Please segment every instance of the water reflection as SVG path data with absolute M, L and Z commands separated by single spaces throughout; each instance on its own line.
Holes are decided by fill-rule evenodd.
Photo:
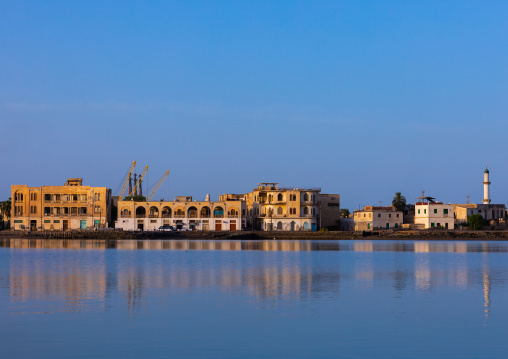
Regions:
M 409 242 L 347 241 L 320 242 L 306 241 L 208 241 L 162 240 L 153 241 L 45 240 L 12 239 L 0 241 L 0 257 L 8 267 L 0 273 L 0 288 L 7 288 L 11 303 L 32 302 L 41 307 L 41 300 L 55 303 L 50 311 L 106 310 L 115 296 L 121 298 L 127 309 L 134 312 L 147 305 L 147 298 L 154 295 L 169 298 L 173 293 L 212 290 L 271 302 L 311 300 L 315 298 L 338 300 L 341 292 L 350 293 L 355 287 L 374 295 L 388 287 L 393 298 L 403 298 L 409 291 L 425 295 L 440 287 L 453 288 L 459 291 L 475 291 L 482 300 L 479 304 L 487 321 L 491 312 L 493 282 L 499 287 L 507 286 L 508 273 L 505 260 L 492 262 L 492 253 L 507 253 L 508 245 L 504 242 L 435 242 L 429 241 Z M 253 253 L 232 253 L 244 251 Z
M 0 248 L 28 248 L 51 249 L 125 249 L 134 250 L 138 249 L 153 250 L 207 250 L 230 251 L 343 251 L 370 252 L 383 252 L 452 253 L 465 253 L 478 252 L 493 253 L 497 252 L 502 253 L 508 252 L 507 242 L 440 241 L 319 241 L 241 240 L 79 240 L 53 239 L 49 240 L 43 239 L 0 239 Z

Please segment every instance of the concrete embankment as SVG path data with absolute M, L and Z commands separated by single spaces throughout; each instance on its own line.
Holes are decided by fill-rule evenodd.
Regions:
M 345 232 L 341 231 L 315 232 L 259 232 L 249 231 L 227 232 L 161 232 L 121 231 L 52 231 L 22 232 L 4 231 L 0 232 L 0 238 L 23 238 L 46 239 L 90 239 L 109 240 L 132 239 L 140 240 L 161 239 L 224 240 L 232 239 L 259 240 L 346 240 L 354 239 L 384 240 L 455 240 L 508 240 L 508 231 L 455 231 L 448 230 L 400 231 L 386 230 L 388 231 L 364 232 Z

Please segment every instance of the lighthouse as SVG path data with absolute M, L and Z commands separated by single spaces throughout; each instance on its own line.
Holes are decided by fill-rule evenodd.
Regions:
M 491 182 L 489 180 L 489 171 L 486 165 L 486 168 L 484 172 L 484 183 L 483 181 L 484 189 L 484 196 L 483 203 L 485 204 L 489 204 L 491 203 L 490 194 L 490 186 Z

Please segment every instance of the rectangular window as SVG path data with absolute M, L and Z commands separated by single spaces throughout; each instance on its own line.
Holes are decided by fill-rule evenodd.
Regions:
M 23 223 L 23 220 L 14 220 L 14 223 Z
M 51 223 L 51 221 L 49 220 L 44 220 L 44 223 Z
M 396 217 L 399 218 L 399 214 L 397 214 Z
M 426 214 L 426 209 L 424 209 L 424 214 Z
M 44 215 L 50 215 L 51 211 L 50 207 L 44 207 Z
M 51 194 L 45 194 L 44 196 L 44 200 L 47 202 L 51 201 Z
M 418 209 L 418 214 L 420 214 L 420 209 Z
M 60 220 L 55 220 L 52 222 L 56 223 L 60 223 Z
M 435 223 L 431 223 L 431 227 L 435 227 Z
M 390 219 L 391 218 L 391 214 L 389 214 Z
M 437 227 L 440 227 L 442 225 L 439 223 L 437 223 Z
M 448 214 L 448 209 L 444 209 L 444 214 Z
M 437 209 L 434 209 L 434 213 L 437 214 Z
M 380 215 L 382 214 L 378 213 L 378 218 L 382 216 Z

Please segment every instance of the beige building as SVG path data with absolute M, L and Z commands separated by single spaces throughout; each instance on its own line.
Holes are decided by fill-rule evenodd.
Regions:
M 178 196 L 175 201 L 154 201 L 148 202 L 118 201 L 118 219 L 115 224 L 115 228 L 120 228 L 124 230 L 157 230 L 162 226 L 172 226 L 176 229 L 181 230 L 224 231 L 235 231 L 240 230 L 245 227 L 245 219 L 246 209 L 245 202 L 238 199 L 231 199 L 221 200 L 217 202 L 203 201 L 193 201 L 191 196 Z
M 354 227 L 355 231 L 367 231 L 385 229 L 395 229 L 400 228 L 403 222 L 403 211 L 398 211 L 392 206 L 387 207 L 375 206 L 364 206 L 363 210 L 356 210 L 353 215 L 354 221 Z
M 454 206 L 450 204 L 445 204 L 441 202 L 417 202 L 415 205 L 415 214 L 414 221 L 415 225 L 421 225 L 424 229 L 433 228 L 437 228 L 454 229 Z
M 287 231 L 301 231 L 299 230 L 317 231 L 319 224 L 319 198 L 320 188 L 287 188 L 279 187 L 278 183 L 259 183 L 257 188 L 243 196 L 246 203 L 246 208 L 247 226 L 255 230 L 272 231 L 272 230 Z M 231 196 L 242 196 L 225 194 L 220 197 L 227 198 L 231 198 Z M 340 196 L 336 195 L 339 201 Z
M 104 187 L 98 187 L 82 186 L 82 178 L 71 178 L 62 186 L 29 187 L 26 185 L 11 185 L 12 204 L 11 213 L 11 230 L 58 230 L 100 228 L 108 227 L 111 216 L 111 190 Z

